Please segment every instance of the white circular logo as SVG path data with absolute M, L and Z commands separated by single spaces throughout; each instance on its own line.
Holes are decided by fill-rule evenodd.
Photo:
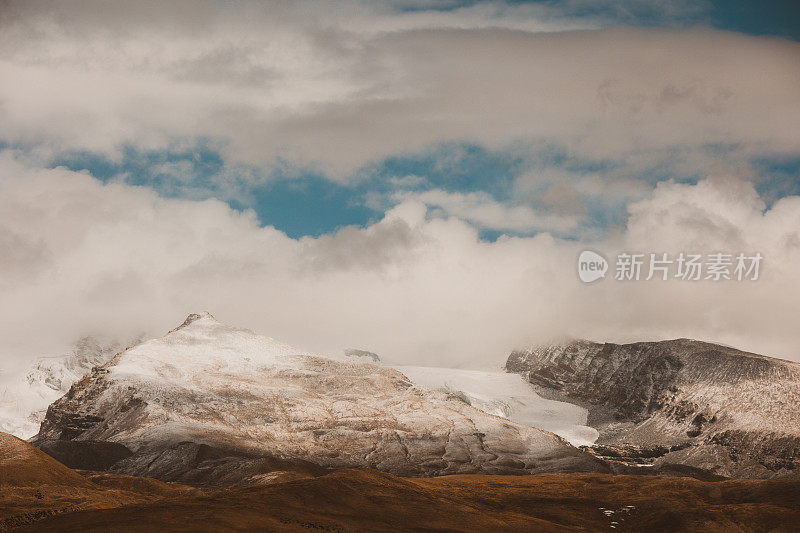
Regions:
M 590 250 L 585 250 L 578 256 L 578 274 L 580 279 L 585 283 L 590 283 L 598 280 L 604 278 L 608 268 L 608 262 L 603 256 Z

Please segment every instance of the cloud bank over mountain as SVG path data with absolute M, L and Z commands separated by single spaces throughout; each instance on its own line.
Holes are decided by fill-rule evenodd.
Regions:
M 2 339 L 6 365 L 56 350 L 79 334 L 103 333 L 129 337 L 143 331 L 154 335 L 188 309 L 209 309 L 220 317 L 316 351 L 338 353 L 353 342 L 381 354 L 385 360 L 408 363 L 485 366 L 499 364 L 513 346 L 564 334 L 618 340 L 688 336 L 714 340 L 800 361 L 792 312 L 798 298 L 795 266 L 800 258 L 800 197 L 785 197 L 767 210 L 750 183 L 730 178 L 711 178 L 694 185 L 662 182 L 651 197 L 631 205 L 627 228 L 605 240 L 586 242 L 558 239 L 544 233 L 528 238 L 501 238 L 492 243 L 480 239 L 477 229 L 460 219 L 431 216 L 424 204 L 410 199 L 387 213 L 385 218 L 365 228 L 350 227 L 319 238 L 292 239 L 271 227 L 261 227 L 252 212 L 236 212 L 223 202 L 164 199 L 148 188 L 103 183 L 89 175 L 61 169 L 43 170 L 5 156 L 0 161 L 0 225 L 3 237 L 0 267 L 3 295 L 0 317 L 6 332 Z M 759 281 L 660 281 L 580 283 L 576 274 L 576 255 L 587 245 L 612 257 L 620 250 L 667 252 L 706 250 L 761 252 L 765 257 Z
M 566 334 L 608 341 L 691 336 L 799 360 L 792 311 L 796 305 L 800 207 L 800 44 L 781 30 L 738 33 L 745 21 L 721 23 L 718 2 L 658 2 L 377 2 L 135 2 L 4 2 L 0 11 L 0 79 L 0 118 L 0 321 L 0 352 L 7 367 L 62 350 L 83 335 L 152 335 L 197 308 L 311 350 L 336 352 L 357 345 L 398 363 L 478 366 L 500 364 L 513 346 Z M 613 258 L 619 251 L 763 253 L 763 276 L 756 282 L 578 282 L 574 261 L 585 247 Z

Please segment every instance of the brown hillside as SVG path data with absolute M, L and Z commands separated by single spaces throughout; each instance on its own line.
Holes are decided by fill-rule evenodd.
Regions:
M 72 513 L 44 520 L 27 530 L 67 531 L 142 531 L 145 523 L 148 530 L 183 531 L 538 531 L 794 531 L 800 523 L 800 481 L 780 480 L 738 480 L 710 483 L 694 479 L 592 474 L 548 474 L 525 476 L 467 475 L 409 479 L 375 471 L 343 470 L 318 478 L 222 492 L 200 497 L 187 497 L 119 508 Z

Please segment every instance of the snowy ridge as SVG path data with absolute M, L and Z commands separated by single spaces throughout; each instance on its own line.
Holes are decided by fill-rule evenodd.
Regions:
M 44 417 L 47 406 L 67 392 L 71 385 L 90 372 L 93 367 L 104 364 L 124 347 L 117 341 L 105 341 L 87 335 L 77 341 L 68 355 L 56 357 L 46 357 L 38 359 L 23 376 L 6 384 L 0 388 L 0 431 L 12 434 L 21 438 L 28 438 L 36 434 Z M 132 343 L 141 342 L 139 338 Z
M 598 462 L 554 434 L 492 416 L 442 392 L 416 387 L 397 370 L 348 358 L 335 358 L 311 354 L 249 331 L 221 324 L 208 314 L 202 314 L 162 337 L 126 350 L 76 384 L 50 407 L 36 440 L 56 439 L 112 441 L 126 445 L 137 454 L 127 466 L 136 470 L 147 461 L 143 458 L 188 441 L 251 453 L 305 460 L 327 467 L 369 466 L 396 473 L 420 475 L 466 472 L 526 472 L 568 468 L 590 470 L 599 468 Z
M 411 379 L 416 384 L 426 388 L 438 390 L 460 397 L 471 405 L 485 412 L 508 419 L 512 421 L 550 431 L 560 436 L 575 446 L 592 444 L 598 437 L 598 431 L 586 425 L 588 410 L 573 404 L 546 399 L 538 395 L 530 384 L 519 375 L 500 372 L 412 366 L 396 366 L 395 368 Z

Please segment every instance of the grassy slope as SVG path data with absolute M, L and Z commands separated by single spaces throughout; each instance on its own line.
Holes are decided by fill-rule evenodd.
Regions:
M 427 530 L 450 531 L 627 531 L 736 531 L 790 531 L 800 526 L 800 481 L 776 480 L 740 480 L 720 482 L 704 482 L 693 479 L 592 474 L 549 474 L 529 476 L 500 476 L 470 475 L 409 479 L 374 471 L 344 470 L 317 478 L 196 496 L 186 496 L 116 508 L 69 513 L 35 523 L 29 530 L 66 531 L 141 531 L 145 523 L 148 530 L 193 531 L 309 531 L 418 531 Z M 601 508 L 616 512 L 609 518 Z M 626 512 L 624 506 L 636 507 Z

